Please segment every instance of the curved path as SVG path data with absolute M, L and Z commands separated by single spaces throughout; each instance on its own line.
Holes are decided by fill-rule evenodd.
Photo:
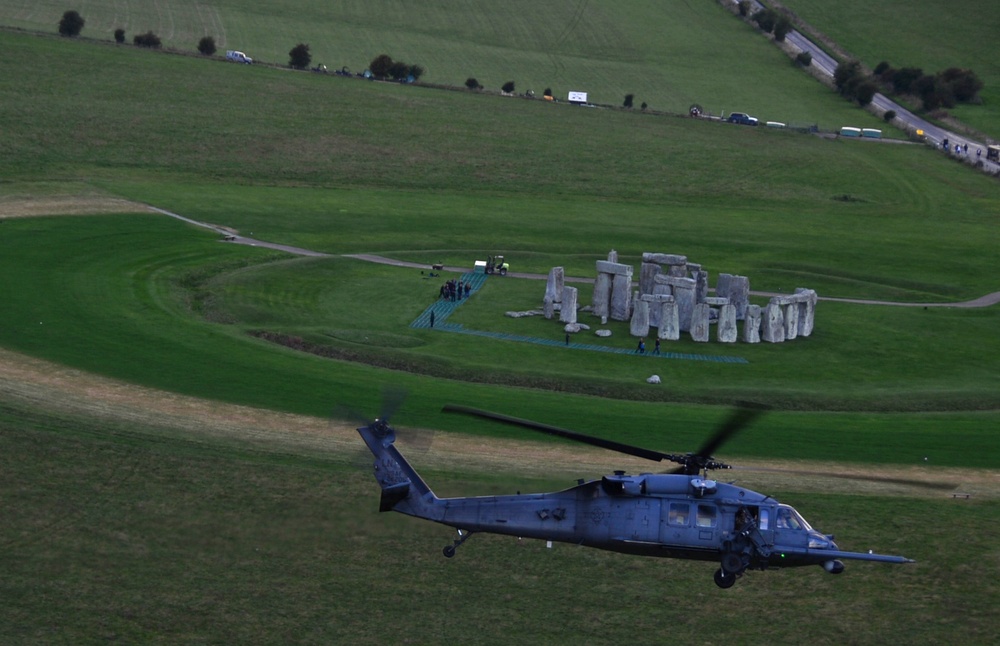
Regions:
M 334 255 L 307 249 L 262 241 L 249 237 L 235 234 L 231 229 L 194 220 L 154 206 L 146 205 L 151 210 L 200 227 L 215 231 L 224 237 L 224 241 L 233 243 L 272 249 L 292 254 L 313 257 L 330 257 Z M 960 302 L 926 303 L 880 301 L 876 300 L 826 297 L 818 297 L 821 301 L 904 307 L 941 307 L 978 308 L 991 306 L 1000 303 L 1000 292 L 994 292 L 972 300 Z M 399 260 L 373 254 L 342 254 L 343 257 L 381 264 L 426 270 L 432 268 L 426 264 Z M 543 274 L 518 272 L 508 272 L 507 277 L 537 280 L 547 280 L 547 275 Z M 593 284 L 594 278 L 566 277 L 564 282 L 586 284 Z M 463 274 L 469 270 L 465 267 L 443 266 L 442 271 Z M 772 292 L 751 292 L 752 295 L 769 297 L 786 295 Z

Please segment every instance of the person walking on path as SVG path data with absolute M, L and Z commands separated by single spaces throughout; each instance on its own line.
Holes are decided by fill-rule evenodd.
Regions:
M 637 347 L 635 352 L 639 354 L 645 354 L 645 344 L 644 339 L 640 339 Z
M 654 350 L 652 354 L 659 355 L 660 355 L 660 339 L 657 337 L 655 340 L 655 345 Z
M 435 319 L 435 312 L 431 310 L 430 317 L 430 327 L 432 328 L 434 327 Z

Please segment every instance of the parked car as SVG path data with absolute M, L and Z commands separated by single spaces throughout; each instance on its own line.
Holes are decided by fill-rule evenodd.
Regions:
M 244 53 L 240 51 L 230 50 L 226 54 L 226 59 L 230 61 L 242 63 L 247 64 L 253 64 L 253 59 L 249 57 Z
M 730 123 L 734 123 L 744 125 L 749 125 L 754 126 L 758 125 L 758 119 L 742 112 L 732 112 L 727 120 Z

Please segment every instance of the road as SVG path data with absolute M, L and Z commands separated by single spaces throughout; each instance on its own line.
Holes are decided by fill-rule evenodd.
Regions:
M 883 111 L 895 110 L 898 119 L 906 124 L 906 129 L 910 131 L 922 130 L 927 141 L 941 149 L 942 142 L 947 139 L 949 143 L 949 154 L 973 166 L 978 160 L 982 162 L 981 171 L 994 175 L 1000 174 L 1000 165 L 986 159 L 986 145 L 967 136 L 957 134 L 928 122 L 882 94 L 877 92 L 871 103 Z M 812 65 L 824 75 L 832 80 L 838 64 L 836 60 L 798 31 L 793 30 L 786 35 L 786 41 L 802 51 L 807 52 L 812 56 Z M 963 149 L 967 146 L 968 154 L 961 152 L 956 153 L 956 145 Z M 754 2 L 754 11 L 763 8 L 762 4 Z M 982 156 L 977 155 L 977 151 L 982 151 Z

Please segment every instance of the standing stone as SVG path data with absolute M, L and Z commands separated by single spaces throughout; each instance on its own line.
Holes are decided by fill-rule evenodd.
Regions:
M 814 323 L 815 309 L 818 299 L 817 293 L 813 290 L 804 288 L 796 288 L 795 293 L 803 299 L 799 306 L 798 331 L 799 336 L 809 337 L 814 329 Z
M 778 343 L 784 342 L 784 324 L 782 308 L 773 297 L 766 307 L 763 313 L 761 323 L 761 338 L 763 342 Z
M 736 319 L 736 306 L 730 303 L 721 306 L 719 311 L 717 337 L 719 342 L 726 343 L 735 343 L 738 337 Z
M 711 307 L 705 303 L 696 303 L 693 308 L 690 326 L 690 334 L 693 341 L 698 342 L 708 342 L 710 339 L 710 313 Z
M 784 306 L 784 316 L 785 340 L 794 340 L 798 334 L 798 325 L 799 302 L 791 302 Z
M 678 322 L 678 310 L 676 302 L 672 300 L 660 304 L 661 311 L 660 316 L 660 325 L 658 329 L 658 338 L 665 340 L 679 340 L 680 336 L 680 330 Z
M 577 323 L 577 311 L 578 289 L 575 287 L 564 286 L 561 299 L 560 322 L 565 323 Z
M 708 292 L 708 272 L 706 271 L 698 270 L 698 271 L 691 272 L 696 284 L 695 291 L 696 302 L 704 302 Z
M 688 278 L 669 278 L 669 283 L 673 289 L 674 299 L 678 306 L 678 317 L 680 330 L 688 332 L 691 328 L 691 319 L 693 310 L 695 303 L 695 280 Z
M 618 263 L 618 255 L 616 250 L 612 249 L 609 253 L 607 259 L 608 262 L 613 263 Z
M 744 320 L 744 326 L 743 341 L 747 343 L 760 343 L 761 339 L 760 333 L 761 321 L 761 309 L 759 305 L 748 305 L 746 312 L 746 316 Z
M 659 327 L 660 323 L 661 309 L 660 304 L 665 301 L 669 300 L 673 300 L 673 296 L 662 294 L 643 294 L 640 299 L 649 302 L 649 323 L 651 327 Z
M 555 309 L 554 304 L 550 297 L 547 294 L 543 302 L 543 309 L 544 317 L 549 320 L 553 318 Z
M 721 273 L 718 275 L 715 293 L 716 297 L 721 297 L 730 298 L 730 291 L 731 281 L 733 277 L 731 274 L 725 273 Z
M 550 271 L 547 279 L 545 297 L 549 299 L 554 303 L 561 303 L 564 284 L 564 267 L 553 267 Z
M 610 274 L 604 273 L 598 273 L 595 281 L 592 302 L 593 314 L 598 317 L 604 320 L 608 317 L 612 285 L 612 278 Z
M 668 276 L 678 278 L 684 278 L 688 277 L 688 273 L 687 266 L 686 262 L 681 264 L 669 264 L 667 271 Z
M 733 276 L 730 283 L 730 287 L 728 296 L 731 303 L 735 306 L 737 320 L 743 320 L 746 315 L 746 311 L 749 304 L 749 293 L 750 291 L 749 278 L 745 276 Z
M 630 320 L 631 312 L 631 274 L 615 274 L 613 277 L 610 310 L 610 319 L 621 321 L 626 321 Z
M 658 264 L 643 262 L 640 269 L 639 288 L 640 294 L 654 294 L 655 276 L 661 273 L 661 268 Z
M 650 328 L 649 321 L 649 302 L 637 299 L 632 316 L 630 326 L 630 335 L 642 338 L 648 337 Z

